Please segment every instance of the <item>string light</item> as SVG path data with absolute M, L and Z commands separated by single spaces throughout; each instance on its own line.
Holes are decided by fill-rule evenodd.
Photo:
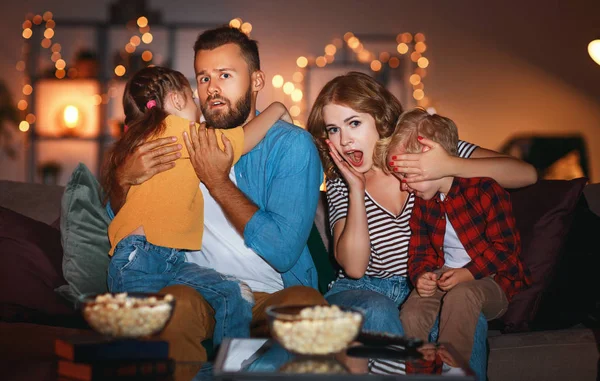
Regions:
M 304 75 L 300 72 L 298 71 L 293 74 L 292 80 L 297 83 L 299 83 L 303 81 L 304 79 Z
M 115 74 L 120 77 L 124 75 L 126 72 L 126 68 L 122 65 L 117 65 L 114 70 Z
M 402 54 L 406 54 L 408 52 L 409 48 L 407 44 L 402 42 L 403 43 L 398 44 L 397 49 L 398 53 Z
M 148 50 L 147 50 L 142 53 L 142 57 L 143 61 L 148 62 L 152 60 L 153 56 L 152 52 Z
M 299 89 L 294 89 L 291 94 L 291 97 L 294 102 L 299 102 L 302 100 L 303 96 L 303 92 Z
M 26 121 L 21 121 L 19 125 L 19 130 L 23 132 L 27 132 L 29 130 L 30 126 L 30 124 Z
M 54 30 L 50 28 L 47 28 L 44 33 L 44 37 L 48 39 L 51 39 L 54 35 Z
M 153 41 L 153 37 L 151 33 L 149 32 L 147 32 L 143 34 L 141 39 L 145 44 L 149 44 Z
M 280 75 L 275 75 L 272 80 L 272 85 L 276 88 L 280 88 L 282 87 L 284 82 L 284 78 Z
M 297 66 L 301 68 L 305 68 L 308 64 L 308 60 L 306 57 L 302 56 L 299 56 L 296 62 Z
M 230 27 L 235 28 L 240 30 L 247 35 L 251 35 L 250 34 L 253 28 L 252 24 L 249 22 L 244 22 L 240 17 L 230 20 L 229 25 Z
M 136 35 L 130 38 L 130 44 L 136 47 L 140 45 L 141 41 L 140 37 Z
M 138 27 L 143 28 L 147 27 L 148 25 L 148 19 L 144 16 L 142 16 L 137 19 L 137 23 Z
M 326 54 L 326 55 L 334 56 L 337 50 L 336 46 L 334 44 L 330 44 L 326 46 L 324 50 Z
M 362 63 L 369 64 L 370 69 L 375 72 L 381 71 L 386 63 L 390 69 L 397 69 L 400 65 L 400 58 L 391 52 L 385 51 L 375 54 L 367 49 L 358 37 L 351 32 L 346 32 L 342 38 L 336 38 L 324 46 L 324 55 L 320 56 L 313 60 L 303 56 L 296 58 L 296 66 L 301 69 L 314 65 L 320 69 L 334 62 L 336 54 L 345 43 L 354 54 L 357 60 Z M 409 81 L 413 88 L 413 97 L 423 108 L 429 104 L 429 99 L 425 96 L 423 79 L 426 75 L 426 69 L 430 62 L 423 54 L 428 50 L 425 41 L 425 35 L 421 33 L 413 34 L 406 32 L 396 35 L 396 52 L 402 56 L 408 54 L 414 66 L 413 73 L 409 76 Z M 305 77 L 301 71 L 296 71 L 291 78 L 296 85 L 290 82 L 286 82 L 282 76 L 278 75 L 273 78 L 273 84 L 275 88 L 283 88 L 283 92 L 291 97 L 293 102 L 300 102 L 303 97 L 302 88 Z M 300 117 L 302 110 L 299 105 L 293 105 L 290 109 L 294 118 Z M 229 24 L 241 23 L 241 19 L 233 19 Z M 299 120 L 294 120 L 294 124 L 299 124 Z
M 420 83 L 421 81 L 421 77 L 417 74 L 412 74 L 409 79 L 410 83 L 414 86 Z
M 370 65 L 371 70 L 376 71 L 376 72 L 381 70 L 382 66 L 382 63 L 378 60 L 373 60 Z
M 241 26 L 240 30 L 244 33 L 248 35 L 249 35 L 252 30 L 252 25 L 248 22 L 244 22 Z
M 294 84 L 290 82 L 286 82 L 283 86 L 283 90 L 285 94 L 290 95 L 291 95 L 295 88 Z
M 230 27 L 238 29 L 240 28 L 242 24 L 242 20 L 239 18 L 234 18 L 236 19 L 232 19 L 229 24 Z
M 296 117 L 300 115 L 301 111 L 300 107 L 296 105 L 293 105 L 289 110 L 290 114 L 292 117 Z
M 56 61 L 55 65 L 56 69 L 61 70 L 63 70 L 66 66 L 66 62 L 62 59 L 60 59 Z

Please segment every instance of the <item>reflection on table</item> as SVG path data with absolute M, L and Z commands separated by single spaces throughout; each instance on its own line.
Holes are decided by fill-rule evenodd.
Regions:
M 253 376 L 259 376 L 265 379 L 276 375 L 280 377 L 285 374 L 300 374 L 349 376 L 370 374 L 385 375 L 444 375 L 466 380 L 475 380 L 474 374 L 455 353 L 451 345 L 425 343 L 417 347 L 405 347 L 398 345 L 379 346 L 356 343 L 345 351 L 332 356 L 298 356 L 289 352 L 273 340 L 261 339 L 233 339 L 224 342 L 219 352 L 214 371 L 215 376 L 230 379 L 235 379 L 237 375 L 244 379 L 253 379 Z

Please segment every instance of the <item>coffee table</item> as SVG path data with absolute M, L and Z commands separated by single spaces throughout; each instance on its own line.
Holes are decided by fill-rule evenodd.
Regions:
M 459 356 L 450 344 L 433 344 L 427 343 L 415 348 L 396 346 L 369 346 L 358 344 L 337 355 L 315 357 L 297 356 L 287 351 L 273 339 L 225 339 L 221 346 L 214 364 L 213 375 L 216 380 L 273 380 L 292 379 L 316 381 L 321 380 L 354 380 L 364 378 L 370 380 L 386 380 L 397 378 L 401 375 L 411 380 L 430 380 L 439 378 L 454 380 L 476 380 L 475 374 Z

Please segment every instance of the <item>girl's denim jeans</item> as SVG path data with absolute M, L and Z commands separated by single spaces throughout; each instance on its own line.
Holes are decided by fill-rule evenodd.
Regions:
M 223 275 L 210 268 L 205 268 L 186 261 L 185 251 L 157 246 L 147 242 L 144 236 L 133 235 L 127 237 L 119 242 L 116 247 L 108 269 L 108 287 L 111 292 L 157 292 L 168 286 L 181 284 L 189 286 L 197 290 L 215 311 L 215 319 L 216 323 L 213 338 L 215 346 L 219 345 L 224 337 L 234 337 L 245 338 L 250 336 L 250 324 L 252 317 L 253 296 L 248 286 L 234 278 Z

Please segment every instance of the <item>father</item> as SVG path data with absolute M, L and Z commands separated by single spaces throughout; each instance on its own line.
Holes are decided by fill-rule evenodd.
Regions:
M 256 147 L 231 167 L 231 157 L 219 150 L 203 150 L 191 155 L 192 163 L 199 178 L 205 202 L 204 232 L 202 250 L 188 254 L 188 260 L 216 270 L 226 276 L 234 276 L 250 286 L 255 301 L 251 331 L 253 335 L 265 335 L 268 331 L 265 310 L 268 306 L 278 304 L 326 304 L 325 300 L 317 290 L 317 273 L 306 243 L 314 220 L 323 174 L 320 159 L 310 134 L 304 130 L 279 120 Z M 245 124 L 255 116 L 257 95 L 264 86 L 266 75 L 261 71 L 257 43 L 236 28 L 222 27 L 201 33 L 196 42 L 194 65 L 201 108 L 208 126 L 216 128 L 230 128 Z M 167 290 L 176 296 L 178 303 L 175 314 L 162 335 L 171 342 L 171 356 L 178 360 L 206 360 L 206 353 L 200 342 L 211 337 L 214 326 L 213 311 L 196 291 L 181 285 Z M 118 172 L 122 193 L 110 201 L 115 212 L 120 208 L 131 185 L 139 184 L 175 165 L 182 144 L 174 145 L 175 137 L 152 141 L 139 146 Z M 186 135 L 187 143 L 197 148 L 202 143 L 194 133 L 190 140 Z M 177 197 L 177 190 L 173 189 L 173 197 Z

